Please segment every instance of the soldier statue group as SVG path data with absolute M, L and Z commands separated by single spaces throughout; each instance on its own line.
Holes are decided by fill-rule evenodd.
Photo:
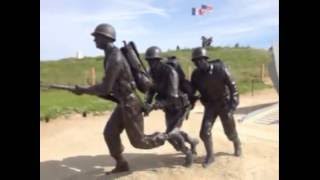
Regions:
M 96 47 L 104 51 L 105 55 L 103 66 L 104 68 L 104 76 L 101 83 L 89 87 L 85 87 L 76 85 L 72 92 L 78 95 L 85 94 L 93 95 L 114 101 L 117 105 L 107 123 L 104 129 L 103 135 L 111 156 L 115 159 L 116 163 L 115 168 L 106 174 L 128 171 L 129 167 L 127 160 L 123 156 L 124 148 L 121 141 L 120 134 L 125 130 L 128 136 L 130 142 L 135 148 L 146 149 L 151 149 L 164 145 L 166 139 L 177 151 L 181 151 L 185 156 L 185 161 L 184 165 L 188 167 L 192 165 L 194 156 L 197 154 L 196 147 L 199 141 L 180 129 L 189 112 L 194 106 L 195 102 L 199 99 L 204 107 L 204 113 L 200 133 L 200 137 L 204 144 L 206 152 L 206 156 L 202 163 L 203 167 L 206 167 L 214 162 L 214 157 L 212 137 L 211 133 L 213 125 L 218 115 L 220 117 L 225 133 L 229 140 L 233 142 L 235 156 L 241 156 L 241 144 L 236 130 L 236 126 L 233 114 L 239 103 L 239 96 L 235 82 L 223 62 L 218 59 L 210 61 L 205 48 L 201 47 L 193 49 L 191 60 L 197 68 L 192 72 L 191 81 L 187 80 L 183 71 L 176 57 L 171 57 L 165 58 L 161 56 L 161 48 L 154 46 L 148 48 L 145 53 L 145 58 L 149 66 L 149 71 L 144 74 L 144 78 L 150 78 L 152 83 L 147 84 L 145 90 L 146 97 L 143 101 L 136 92 L 137 85 L 142 82 L 137 82 L 137 78 L 142 77 L 132 66 L 123 50 L 115 46 L 116 36 L 115 28 L 108 24 L 101 24 L 97 26 L 92 34 Z M 151 110 L 160 109 L 165 113 L 166 132 L 158 132 L 148 135 L 144 134 L 144 118 Z M 195 95 L 198 90 L 199 95 Z M 190 144 L 190 148 L 186 145 Z

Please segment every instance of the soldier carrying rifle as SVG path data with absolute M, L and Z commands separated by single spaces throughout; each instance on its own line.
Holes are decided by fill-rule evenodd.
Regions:
M 135 78 L 133 74 L 132 69 L 121 49 L 117 48 L 114 44 L 116 37 L 115 29 L 110 24 L 99 24 L 92 34 L 97 48 L 103 50 L 105 54 L 103 65 L 104 67 L 104 76 L 101 83 L 88 87 L 84 87 L 76 85 L 74 88 L 66 86 L 52 85 L 48 87 L 69 90 L 78 95 L 86 94 L 93 95 L 114 101 L 117 105 L 106 125 L 104 129 L 103 135 L 111 156 L 116 160 L 116 167 L 106 174 L 128 171 L 129 167 L 128 163 L 122 155 L 124 148 L 121 142 L 120 135 L 125 129 L 130 142 L 135 148 L 146 149 L 151 149 L 163 145 L 168 136 L 164 133 L 157 132 L 151 135 L 145 135 L 144 131 L 143 106 L 136 92 L 136 85 Z

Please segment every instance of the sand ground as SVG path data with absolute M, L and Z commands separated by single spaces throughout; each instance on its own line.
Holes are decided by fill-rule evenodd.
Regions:
M 279 124 L 275 124 L 267 125 L 249 121 L 241 123 L 237 123 L 237 128 L 243 147 L 243 156 L 239 158 L 232 155 L 233 153 L 233 146 L 224 134 L 220 120 L 217 120 L 212 131 L 216 158 L 214 164 L 205 169 L 200 166 L 205 154 L 205 150 L 202 142 L 197 146 L 198 155 L 192 167 L 188 168 L 183 167 L 184 158 L 182 154 L 175 151 L 173 147 L 168 143 L 158 148 L 147 150 L 136 149 L 130 145 L 127 136 L 124 131 L 121 136 L 125 148 L 124 155 L 129 162 L 131 168 L 131 172 L 105 176 L 104 172 L 113 168 L 115 161 L 109 156 L 107 148 L 104 142 L 102 132 L 109 116 L 111 112 L 106 112 L 100 116 L 94 116 L 90 115 L 85 118 L 76 114 L 69 117 L 56 119 L 48 123 L 40 122 L 40 172 L 41 180 L 73 179 L 77 180 L 132 179 L 151 179 L 198 180 L 202 179 L 229 180 L 233 179 L 256 180 L 274 180 L 279 179 Z M 252 97 L 250 93 L 240 96 L 240 104 L 235 116 L 237 120 L 250 112 L 278 101 L 278 95 L 274 89 L 265 90 L 256 92 Z M 193 137 L 197 137 L 200 141 L 199 134 L 203 112 L 203 108 L 199 102 L 196 107 L 191 111 L 189 118 L 184 124 L 182 129 L 188 133 Z M 145 118 L 145 133 L 150 134 L 156 131 L 165 131 L 165 126 L 164 117 L 162 111 L 155 111 Z

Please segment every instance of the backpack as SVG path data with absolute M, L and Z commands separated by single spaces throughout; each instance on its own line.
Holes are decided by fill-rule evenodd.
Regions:
M 170 66 L 174 68 L 177 73 L 179 78 L 179 88 L 182 92 L 187 94 L 189 98 L 192 96 L 192 87 L 191 82 L 187 80 L 185 75 L 180 65 L 177 61 L 176 57 L 174 56 L 170 56 L 172 57 L 167 57 L 167 61 L 165 63 Z
M 147 72 L 141 60 L 138 52 L 134 43 L 134 42 L 131 41 L 127 44 L 124 40 L 124 46 L 120 48 L 121 51 L 128 63 L 130 67 L 136 86 L 138 90 L 144 93 L 146 93 L 152 85 L 152 81 L 150 76 Z

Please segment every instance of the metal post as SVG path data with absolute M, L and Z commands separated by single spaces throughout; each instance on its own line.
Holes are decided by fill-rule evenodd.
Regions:
M 262 64 L 261 67 L 261 71 L 260 78 L 262 82 L 264 80 L 265 72 L 265 64 Z
M 251 82 L 251 95 L 254 96 L 254 79 L 252 79 Z
M 95 85 L 96 81 L 96 72 L 94 67 L 92 67 L 91 70 L 91 85 Z

